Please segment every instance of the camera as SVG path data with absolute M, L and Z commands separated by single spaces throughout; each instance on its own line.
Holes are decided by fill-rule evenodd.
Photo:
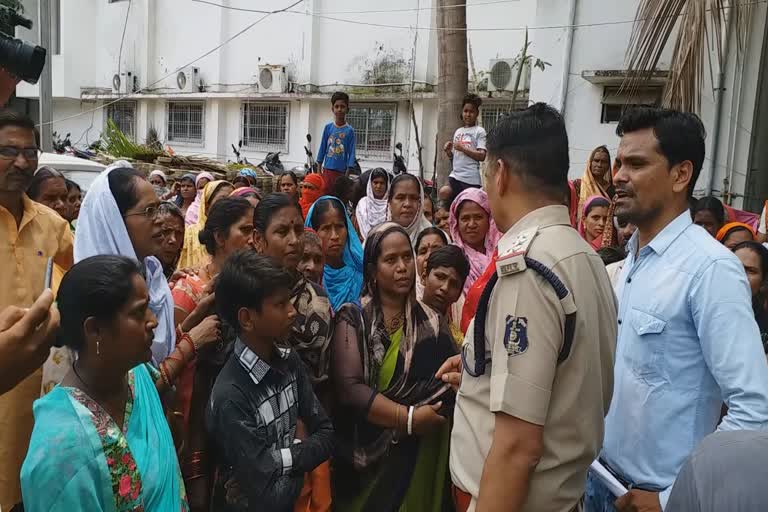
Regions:
M 39 46 L 33 46 L 0 31 L 0 65 L 11 74 L 20 79 L 33 84 L 37 82 L 44 67 L 46 56 L 46 49 Z M 32 21 L 21 16 L 8 8 L 0 6 L 0 23 L 11 27 L 22 26 L 28 29 L 32 29 Z

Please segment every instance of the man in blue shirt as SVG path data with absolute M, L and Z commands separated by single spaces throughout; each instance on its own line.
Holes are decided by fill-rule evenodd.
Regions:
M 705 157 L 704 128 L 696 115 L 645 107 L 626 111 L 616 130 L 621 139 L 616 160 L 616 215 L 639 227 L 628 243 L 628 256 L 615 288 L 619 304 L 617 351 L 614 372 L 614 395 L 606 421 L 601 461 L 630 491 L 622 497 L 613 496 L 593 474 L 589 476 L 585 506 L 587 511 L 662 511 L 676 477 L 685 460 L 704 437 L 716 430 L 763 430 L 768 424 L 768 369 L 754 318 L 746 275 L 737 258 L 699 226 L 693 225 L 687 205 Z M 719 422 L 723 402 L 729 408 L 726 416 Z

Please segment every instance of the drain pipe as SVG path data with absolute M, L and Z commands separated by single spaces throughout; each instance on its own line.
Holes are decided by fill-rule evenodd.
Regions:
M 734 17 L 731 12 L 727 12 L 728 20 L 725 36 L 724 52 L 718 74 L 717 81 L 715 104 L 715 115 L 713 123 L 712 151 L 710 159 L 711 166 L 706 188 L 706 195 L 712 195 L 713 186 L 715 175 L 717 168 L 717 159 L 719 155 L 719 141 L 720 137 L 724 90 L 725 90 L 725 77 L 727 69 L 728 59 L 731 47 L 731 39 L 733 21 Z
M 569 0 L 568 20 L 568 24 L 565 47 L 563 57 L 563 64 L 561 82 L 561 87 L 559 99 L 559 110 L 562 116 L 565 117 L 566 99 L 567 99 L 570 75 L 570 68 L 573 44 L 575 17 L 576 19 L 576 8 L 577 0 Z

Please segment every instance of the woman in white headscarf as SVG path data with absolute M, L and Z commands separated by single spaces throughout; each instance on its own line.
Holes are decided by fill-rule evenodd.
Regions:
M 176 334 L 174 324 L 174 302 L 160 261 L 152 255 L 157 253 L 163 238 L 160 225 L 154 222 L 160 202 L 149 182 L 126 161 L 118 161 L 106 169 L 94 180 L 82 205 L 74 247 L 75 263 L 95 255 L 120 255 L 143 261 L 146 273 L 146 282 L 149 289 L 149 307 L 158 319 L 152 346 L 153 364 L 158 367 L 173 352 L 176 345 Z M 217 331 L 218 327 L 211 329 L 211 321 L 206 320 L 188 333 L 195 350 L 202 344 L 214 340 L 209 331 Z
M 378 225 L 384 223 L 387 219 L 387 194 L 389 190 L 390 175 L 384 168 L 377 168 L 372 170 L 366 185 L 366 194 L 358 203 L 356 210 L 356 217 L 361 237 L 365 240 L 369 232 Z
M 408 174 L 399 174 L 391 183 L 388 195 L 387 219 L 396 223 L 406 230 L 413 246 L 415 246 L 418 236 L 422 231 L 432 225 L 425 217 L 423 212 L 424 196 L 424 190 L 420 180 L 415 176 Z

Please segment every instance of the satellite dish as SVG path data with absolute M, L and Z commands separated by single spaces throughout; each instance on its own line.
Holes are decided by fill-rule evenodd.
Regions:
M 121 79 L 119 74 L 115 74 L 113 75 L 112 84 L 113 90 L 119 92 L 121 88 Z
M 179 72 L 176 77 L 177 83 L 178 88 L 182 90 L 186 89 L 187 82 L 187 78 L 185 73 L 183 72 Z

